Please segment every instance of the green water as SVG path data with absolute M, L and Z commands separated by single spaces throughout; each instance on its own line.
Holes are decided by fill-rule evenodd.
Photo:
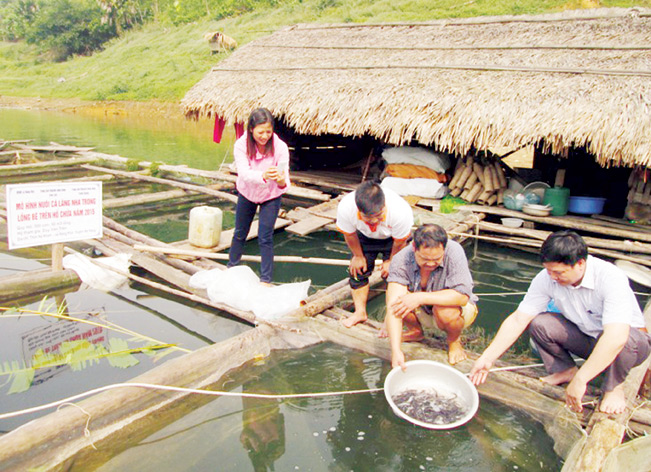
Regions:
M 561 462 L 553 451 L 553 445 L 538 425 L 525 416 L 490 402 L 482 402 L 478 414 L 468 424 L 451 431 L 426 430 L 401 419 L 392 413 L 381 391 L 328 397 L 278 400 L 223 397 L 198 406 L 188 413 L 188 407 L 178 406 L 184 415 L 158 424 L 160 428 L 144 437 L 132 435 L 128 441 L 103 446 L 106 462 L 88 469 L 82 465 L 73 467 L 71 471 L 203 471 L 207 470 L 240 471 L 419 471 L 559 471 Z M 390 366 L 380 359 L 330 344 L 323 344 L 292 352 L 278 352 L 263 360 L 251 363 L 227 374 L 226 386 L 237 386 L 231 391 L 253 393 L 298 393 L 373 389 L 381 386 Z
M 542 426 L 507 408 L 483 401 L 477 416 L 466 425 L 453 431 L 428 431 L 402 421 L 390 411 L 382 393 L 376 393 L 258 404 L 235 398 L 219 398 L 191 408 L 180 407 L 176 416 L 151 426 L 147 434 L 135 431 L 127 443 L 103 444 L 101 453 L 86 462 L 75 462 L 73 470 L 137 471 L 274 470 L 350 471 L 437 470 L 463 471 L 560 470 L 560 463 Z M 5 139 L 33 139 L 40 144 L 55 142 L 95 147 L 99 151 L 140 159 L 212 169 L 230 152 L 231 143 L 220 147 L 211 142 L 211 136 L 165 124 L 82 117 L 57 113 L 0 109 L 1 137 Z M 235 335 L 251 327 L 219 314 L 134 284 L 115 293 L 107 294 L 90 290 L 72 291 L 47 298 L 47 303 L 56 303 L 64 296 L 71 312 L 90 319 L 106 319 L 153 338 L 192 350 Z M 279 393 L 328 391 L 380 387 L 390 365 L 366 354 L 327 344 L 300 351 L 279 353 L 229 374 L 235 389 Z M 474 325 L 490 335 L 517 306 L 530 281 L 540 268 L 535 255 L 484 244 L 467 243 L 465 247 L 479 300 L 480 315 Z M 161 362 L 139 353 L 139 365 L 125 369 L 111 368 L 105 360 L 76 371 L 65 367 L 21 394 L 7 395 L 8 385 L 3 386 L 0 411 L 4 412 L 41 404 L 98 386 L 128 380 Z M 156 203 L 136 212 L 128 208 L 106 211 L 109 216 L 140 231 L 168 242 L 187 238 L 188 211 L 196 201 L 173 206 Z M 318 256 L 345 259 L 350 255 L 340 234 L 323 231 L 302 237 L 280 232 L 275 235 L 276 255 Z M 6 341 L 0 350 L 0 362 L 30 358 L 25 342 L 40 332 L 57 331 L 56 321 L 48 318 L 2 319 Z M 346 278 L 346 267 L 277 263 L 274 281 L 287 282 L 311 279 L 312 291 Z M 0 243 L 0 275 L 30 269 L 41 262 L 48 264 L 48 248 L 34 248 L 10 253 Z M 383 294 L 369 304 L 371 317 L 382 319 L 384 312 Z M 132 194 L 134 187 L 105 186 L 106 198 Z M 232 226 L 232 204 L 219 204 L 224 211 L 224 229 Z M 32 417 L 0 422 L 0 430 L 8 431 Z M 22 305 L 34 309 L 42 307 L 40 297 Z M 247 254 L 258 254 L 256 241 L 246 245 Z M 527 350 L 525 340 L 517 348 Z
M 194 168 L 212 170 L 217 169 L 222 162 L 231 162 L 234 133 L 230 127 L 225 130 L 222 143 L 217 144 L 212 141 L 212 134 L 209 124 L 179 118 L 145 117 L 141 116 L 129 117 L 109 115 L 91 116 L 49 111 L 35 111 L 0 108 L 0 139 L 9 140 L 32 140 L 33 144 L 46 145 L 53 142 L 84 147 L 93 147 L 96 151 L 139 160 L 160 161 L 170 165 L 186 164 Z

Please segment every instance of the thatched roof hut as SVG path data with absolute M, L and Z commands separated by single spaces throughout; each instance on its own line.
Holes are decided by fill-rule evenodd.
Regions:
M 651 8 L 585 10 L 534 16 L 487 17 L 406 24 L 308 24 L 292 26 L 245 45 L 214 67 L 182 100 L 187 117 L 218 116 L 232 123 L 245 121 L 251 109 L 262 105 L 299 133 L 313 135 L 371 136 L 396 146 L 415 140 L 443 151 L 464 154 L 473 149 L 483 150 L 495 145 L 514 148 L 537 143 L 544 151 L 564 155 L 572 148 L 583 147 L 602 165 L 648 166 L 651 161 Z

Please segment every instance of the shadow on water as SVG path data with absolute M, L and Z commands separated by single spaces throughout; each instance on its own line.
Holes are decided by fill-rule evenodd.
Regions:
M 483 402 L 477 416 L 466 425 L 450 431 L 437 431 L 420 428 L 394 415 L 381 392 L 279 400 L 221 397 L 191 411 L 183 410 L 183 416 L 159 425 L 159 429 L 134 443 L 102 445 L 117 452 L 98 468 L 88 469 L 81 465 L 73 467 L 74 471 L 98 470 L 107 472 L 112 471 L 135 470 L 133 464 L 141 471 L 237 470 L 382 471 L 487 471 L 525 470 L 530 471 L 559 470 L 560 460 L 553 452 L 553 445 L 540 426 L 522 415 L 490 402 Z M 380 359 L 330 344 L 323 344 L 311 348 L 289 352 L 275 352 L 267 358 L 253 362 L 227 374 L 226 387 L 240 392 L 263 393 L 297 393 L 380 388 L 390 365 Z
M 0 413 L 15 411 L 36 406 L 109 384 L 127 381 L 157 366 L 169 358 L 236 336 L 251 327 L 225 317 L 217 316 L 201 307 L 191 306 L 130 287 L 126 287 L 107 293 L 92 289 L 84 289 L 21 302 L 21 307 L 28 312 L 19 315 L 6 312 L 0 316 L 3 342 L 0 346 L 0 358 L 5 366 L 14 364 L 11 369 L 2 369 Z M 32 384 L 24 391 L 12 393 L 15 378 L 19 379 L 21 368 L 34 365 L 44 356 L 67 355 L 73 355 L 74 361 L 63 361 L 52 367 L 35 369 Z M 134 353 L 132 360 L 134 365 L 118 367 L 109 358 L 97 357 L 103 350 L 114 351 L 118 338 L 122 349 L 136 349 L 158 344 L 175 344 L 175 348 Z M 47 412 L 0 420 L 0 430 L 8 431 Z M 37 315 L 29 312 L 56 313 L 61 306 L 66 308 L 60 313 L 80 321 Z M 120 328 L 130 330 L 126 334 Z

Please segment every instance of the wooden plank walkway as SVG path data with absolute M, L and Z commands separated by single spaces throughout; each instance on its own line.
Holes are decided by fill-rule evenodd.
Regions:
M 379 324 L 371 321 L 347 329 L 338 321 L 350 313 L 334 306 L 350 298 L 350 292 L 345 279 L 308 298 L 307 303 L 281 321 L 272 323 L 257 319 L 252 313 L 242 312 L 210 301 L 204 293 L 198 293 L 190 288 L 188 282 L 190 276 L 200 270 L 222 266 L 206 258 L 196 258 L 191 261 L 135 251 L 133 247 L 138 243 L 198 250 L 185 240 L 167 245 L 122 226 L 105 218 L 106 233 L 103 239 L 90 243 L 104 251 L 131 252 L 135 264 L 169 283 L 162 284 L 131 274 L 125 274 L 132 279 L 183 298 L 231 313 L 252 324 L 266 324 L 278 331 L 313 336 L 365 351 L 386 359 L 390 357 L 388 341 L 377 337 Z M 622 415 L 614 419 L 588 409 L 580 419 L 590 433 L 586 440 L 572 449 L 566 463 L 567 471 L 597 471 L 610 450 L 618 445 L 623 438 L 626 424 L 633 430 L 651 433 L 651 408 L 635 409 L 630 417 Z M 533 376 L 508 372 L 497 372 L 490 376 L 492 380 L 480 388 L 482 395 L 524 410 L 546 423 L 554 420 L 551 414 L 564 404 L 564 389 L 543 385 Z M 277 221 L 277 229 L 285 228 L 301 235 L 325 227 L 331 227 L 335 220 L 338 201 L 327 196 L 327 201 L 308 208 L 293 209 Z M 233 202 L 236 196 L 213 188 L 143 175 L 137 172 L 127 172 L 84 164 L 82 168 L 119 177 L 169 185 L 180 188 L 148 197 L 144 195 L 140 202 L 160 201 L 161 197 L 180 196 L 190 193 L 202 193 Z M 443 221 L 447 230 L 457 239 L 473 236 L 472 230 L 479 224 L 485 229 L 491 226 L 480 222 L 487 213 L 505 215 L 503 211 L 496 212 L 494 207 L 466 206 L 461 219 L 454 220 L 439 213 L 420 209 L 414 210 L 421 222 Z M 404 348 L 408 357 L 446 361 L 445 350 L 422 343 L 407 343 Z M 630 410 L 642 377 L 648 368 L 649 360 L 627 378 L 627 394 Z M 647 241 L 645 233 L 611 225 L 605 234 L 629 238 L 633 233 L 636 240 Z M 218 252 L 229 248 L 233 230 L 222 231 L 219 245 L 205 252 Z M 217 175 L 175 166 L 167 166 L 169 172 L 179 172 L 213 178 Z M 573 228 L 591 231 L 600 226 L 587 221 L 572 221 Z M 107 200 L 108 206 L 118 207 L 128 205 L 130 197 L 122 199 Z M 458 366 L 463 371 L 468 371 L 472 361 L 468 360 Z M 255 238 L 257 234 L 256 221 L 248 238 Z M 372 280 L 374 286 L 382 282 L 376 272 Z M 46 152 L 60 152 L 62 147 L 54 146 Z M 542 223 L 557 223 L 555 219 L 543 218 Z M 94 154 L 88 150 L 82 150 L 85 159 Z M 537 221 L 535 217 L 525 216 L 531 221 Z M 567 226 L 570 219 L 564 219 Z

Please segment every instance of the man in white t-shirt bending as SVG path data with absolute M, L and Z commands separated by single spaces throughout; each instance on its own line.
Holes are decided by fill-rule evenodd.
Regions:
M 346 242 L 352 253 L 352 257 L 349 267 L 349 278 L 355 310 L 353 315 L 341 321 L 347 328 L 367 320 L 366 306 L 369 292 L 369 284 L 368 279 L 374 270 L 376 257 L 382 253 L 382 277 L 387 278 L 389 271 L 389 264 L 392 256 L 405 246 L 410 235 L 413 222 L 413 213 L 411 207 L 401 196 L 389 189 L 382 189 L 378 183 L 367 181 L 359 185 L 355 191 L 345 196 L 338 205 L 336 225 L 339 231 L 343 233 Z
M 588 255 L 586 243 L 578 234 L 570 231 L 560 231 L 550 235 L 541 246 L 541 260 L 545 269 L 535 277 L 518 309 L 503 322 L 494 340 L 474 364 L 470 373 L 470 379 L 476 386 L 484 382 L 492 365 L 517 339 L 527 327 L 549 374 L 540 380 L 553 385 L 568 383 L 566 390 L 566 405 L 574 411 L 582 412 L 582 400 L 589 382 L 604 371 L 602 387 L 604 394 L 598 410 L 610 414 L 619 414 L 626 410 L 626 401 L 623 383 L 630 370 L 644 361 L 651 351 L 651 338 L 647 331 L 642 313 L 625 274 L 613 264 Z M 552 299 L 561 313 L 550 313 L 546 307 Z M 586 360 L 578 369 L 572 354 Z

